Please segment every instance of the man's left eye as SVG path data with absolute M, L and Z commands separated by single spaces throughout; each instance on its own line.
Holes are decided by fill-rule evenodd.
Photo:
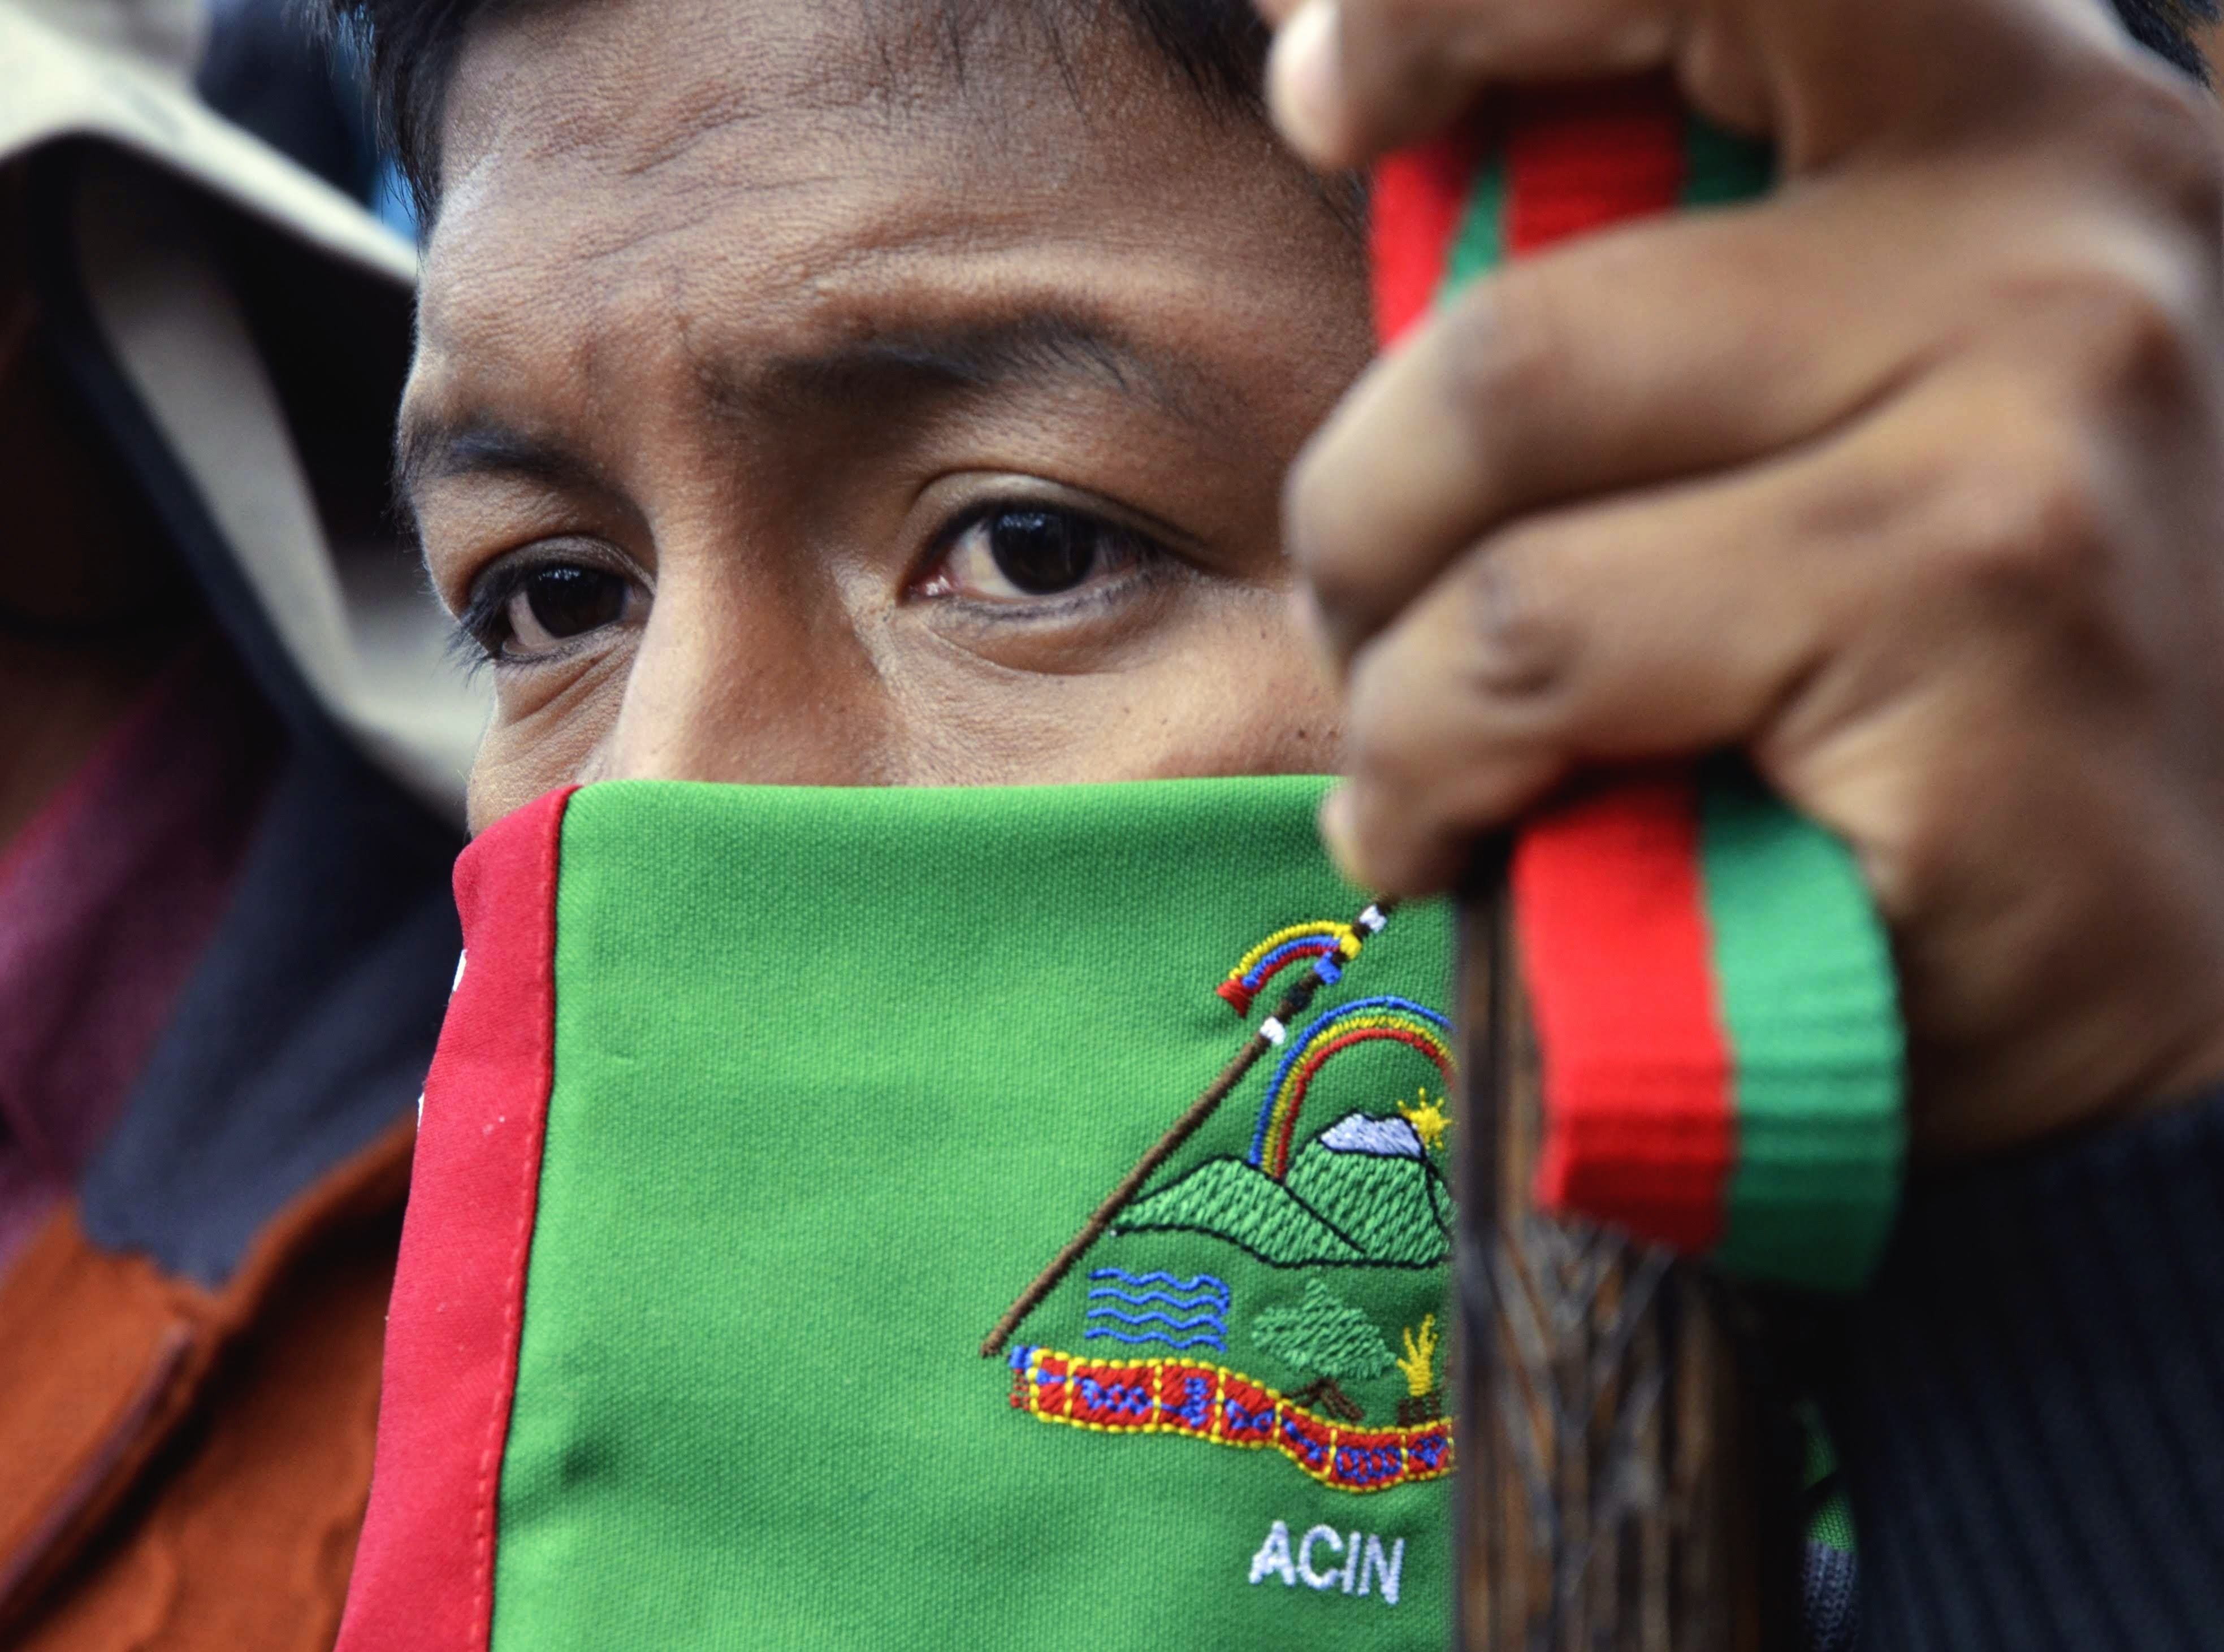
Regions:
M 995 507 L 976 516 L 953 536 L 919 594 L 990 603 L 1020 605 L 1071 594 L 1130 574 L 1151 549 L 1139 534 L 1097 518 L 1067 509 L 1032 504 Z

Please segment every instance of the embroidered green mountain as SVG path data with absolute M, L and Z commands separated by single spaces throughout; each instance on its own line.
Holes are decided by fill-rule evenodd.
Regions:
M 1283 1181 L 1242 1158 L 1222 1157 L 1207 1162 L 1129 1207 L 1115 1226 L 1120 1233 L 1184 1230 L 1223 1239 L 1277 1267 L 1352 1264 L 1434 1267 L 1448 1256 L 1451 1216 L 1450 1194 L 1412 1124 L 1402 1116 L 1379 1117 L 1355 1111 L 1340 1119 L 1297 1152 Z

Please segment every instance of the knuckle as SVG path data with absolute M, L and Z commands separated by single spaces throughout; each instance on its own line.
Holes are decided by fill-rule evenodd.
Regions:
M 1522 409 L 1538 405 L 1566 381 L 1574 366 L 1574 346 L 1557 315 L 1550 286 L 1520 267 L 1471 290 L 1446 314 L 1438 359 L 1441 395 L 1450 415 L 1473 432 L 1498 438 L 1518 428 Z
M 2175 403 L 2185 400 L 2208 369 L 2208 348 L 2196 306 L 2158 275 L 2102 269 L 2056 282 L 2049 298 L 2066 369 L 2075 383 L 2107 405 L 2134 400 Z
M 1577 653 L 1577 630 L 1549 574 L 1550 558 L 1520 536 L 1508 533 L 1497 545 L 1473 555 L 1457 585 L 1458 683 L 1466 692 L 1480 699 L 1537 702 L 1548 698 L 1569 681 Z
M 1962 464 L 1943 487 L 1935 522 L 1939 565 L 1958 593 L 2001 618 L 2074 620 L 2094 614 L 2102 602 L 2114 559 L 2106 505 L 2093 458 L 2082 445 L 2058 432 L 2032 432 Z
M 1345 772 L 1351 800 L 1348 818 L 1357 863 L 1369 883 L 1387 893 L 1423 894 L 1452 879 L 1472 837 L 1501 823 L 1511 811 L 1509 772 L 1519 766 L 1494 738 L 1489 725 L 1469 717 L 1416 716 L 1412 700 L 1402 696 L 1377 701 L 1369 711 L 1348 724 Z
M 1911 789 L 1885 844 L 1873 851 L 1864 869 L 1881 911 L 1902 919 L 1936 908 L 1943 891 L 1951 890 L 1973 809 L 1982 800 L 1969 798 L 1948 778 L 1934 777 L 1929 785 Z
M 2211 114 L 2199 89 L 2181 75 L 2142 63 L 2108 66 L 2097 71 L 2107 81 L 2081 100 L 2084 128 L 2094 154 L 2116 178 L 2131 184 L 2184 225 L 2212 236 L 2224 205 L 2224 154 L 2215 142 Z

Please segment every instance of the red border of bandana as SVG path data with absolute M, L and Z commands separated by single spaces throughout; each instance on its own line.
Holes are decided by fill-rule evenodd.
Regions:
M 496 1526 L 553 1069 L 555 900 L 567 788 L 543 798 L 487 829 L 459 858 L 454 880 L 467 954 L 427 1081 L 385 1346 L 376 1473 L 338 1643 L 339 1652 L 485 1652 L 490 1636 Z

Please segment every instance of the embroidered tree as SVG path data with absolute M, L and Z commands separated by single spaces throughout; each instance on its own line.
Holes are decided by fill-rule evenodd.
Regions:
M 1363 1312 L 1343 1302 L 1319 1279 L 1310 1279 L 1300 1304 L 1262 1311 L 1253 1322 L 1253 1338 L 1262 1347 L 1315 1380 L 1290 1397 L 1302 1404 L 1317 1404 L 1350 1422 L 1361 1421 L 1363 1410 L 1343 1389 L 1340 1383 L 1362 1381 L 1385 1373 L 1398 1362 L 1373 1322 Z

